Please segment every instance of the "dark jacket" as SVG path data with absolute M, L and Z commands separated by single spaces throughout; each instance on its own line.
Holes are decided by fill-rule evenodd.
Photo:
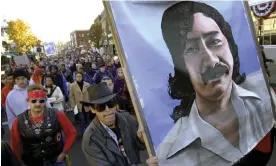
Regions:
M 93 84 L 94 80 L 93 82 L 93 77 L 92 77 L 88 74 L 85 73 L 84 76 L 84 81 L 90 84 Z
M 85 72 L 88 73 L 90 70 L 91 66 L 91 62 L 85 62 L 84 66 L 83 67 Z
M 14 153 L 12 151 L 10 147 L 6 142 L 2 140 L 1 143 L 1 166 L 21 166 L 21 165 Z
M 104 76 L 108 76 L 109 77 L 113 80 L 113 75 L 107 70 L 104 71 L 106 72 L 102 72 L 99 70 L 94 76 L 93 81 L 94 79 L 94 83 L 98 84 L 98 82 L 99 84 Z
M 113 66 L 106 66 L 106 70 L 110 72 L 114 78 L 116 77 L 117 73 L 117 67 L 116 69 L 115 65 L 111 65 Z
M 88 127 L 85 132 L 83 137 L 82 148 L 90 166 L 128 166 L 116 143 L 113 139 L 104 128 L 101 124 L 98 118 L 94 118 L 94 119 Z M 141 143 L 136 135 L 138 128 L 138 123 L 134 119 L 128 112 L 124 111 L 117 111 L 116 114 L 116 120 L 121 133 L 122 139 L 124 143 L 124 148 L 127 155 L 129 159 L 133 165 L 137 165 L 141 164 L 139 153 L 139 150 L 144 150 L 144 144 Z
M 98 69 L 92 69 L 92 67 L 88 73 L 93 79 L 94 75 L 98 72 Z

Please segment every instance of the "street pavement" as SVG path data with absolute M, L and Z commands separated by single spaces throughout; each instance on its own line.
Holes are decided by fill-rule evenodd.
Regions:
M 77 138 L 74 144 L 69 153 L 69 155 L 71 159 L 72 166 L 88 166 L 87 160 L 86 159 L 82 151 L 81 146 L 81 140 Z M 271 159 L 268 165 L 266 166 L 276 166 L 276 144 L 274 147 L 274 151 L 272 155 Z M 5 137 L 4 139 L 9 142 L 10 138 L 10 133 L 6 124 L 4 127 L 6 132 Z M 147 152 L 146 151 L 142 151 L 140 155 L 141 155 L 141 160 L 144 161 L 148 158 Z M 79 130 L 79 126 L 77 124 L 76 129 Z
M 72 166 L 88 166 L 87 160 L 86 159 L 82 151 L 81 145 L 82 141 L 81 140 L 79 137 L 77 137 L 75 142 L 70 151 L 69 154 L 71 160 Z M 7 125 L 4 125 L 5 131 L 6 132 L 5 135 L 4 140 L 8 141 L 9 143 L 10 139 L 10 133 Z M 142 162 L 143 161 L 145 161 L 148 157 L 147 158 L 147 153 L 146 151 L 142 151 L 140 154 Z M 78 131 L 78 134 L 80 128 L 78 124 L 75 125 L 75 126 Z
M 81 146 L 81 140 L 79 139 L 77 139 L 71 149 L 69 153 L 70 158 L 71 160 L 72 166 L 88 166 L 86 159 L 82 151 Z M 5 133 L 6 131 L 4 139 L 5 140 L 9 142 L 10 140 L 10 133 L 7 125 L 5 125 L 4 127 L 5 129 Z M 75 127 L 79 128 L 78 126 Z

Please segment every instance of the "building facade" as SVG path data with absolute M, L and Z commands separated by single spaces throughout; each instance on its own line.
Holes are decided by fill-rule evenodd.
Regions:
M 259 42 L 262 42 L 259 44 L 266 45 L 276 45 L 276 12 L 273 12 L 269 18 L 265 19 L 259 18 L 254 16 L 254 14 L 252 14 L 253 21 L 255 29 L 257 34 L 256 34 L 258 38 Z
M 103 32 L 101 41 L 101 45 L 100 52 L 103 54 L 108 54 L 113 55 L 117 54 L 116 51 L 115 45 L 113 40 L 113 36 L 111 32 L 111 27 L 106 16 L 106 15 L 105 11 L 101 11 L 103 12 L 94 20 L 94 23 L 99 22 L 101 23 L 102 28 Z
M 76 30 L 70 33 L 70 47 L 74 48 L 73 49 L 82 47 L 89 48 L 90 48 L 91 42 L 90 35 L 90 31 L 88 30 Z

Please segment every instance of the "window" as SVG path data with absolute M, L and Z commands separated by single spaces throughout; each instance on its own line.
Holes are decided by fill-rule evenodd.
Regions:
M 263 38 L 262 44 L 265 45 L 276 45 L 276 35 L 270 34 L 272 35 L 262 36 Z
M 80 40 L 82 41 L 79 41 L 80 46 L 81 45 L 84 45 L 84 41 Z

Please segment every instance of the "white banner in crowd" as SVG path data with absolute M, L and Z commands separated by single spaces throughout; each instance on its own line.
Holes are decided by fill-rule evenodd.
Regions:
M 14 59 L 15 63 L 17 66 L 24 65 L 30 65 L 30 61 L 28 57 L 26 56 L 28 55 L 24 55 L 22 56 L 15 56 Z

